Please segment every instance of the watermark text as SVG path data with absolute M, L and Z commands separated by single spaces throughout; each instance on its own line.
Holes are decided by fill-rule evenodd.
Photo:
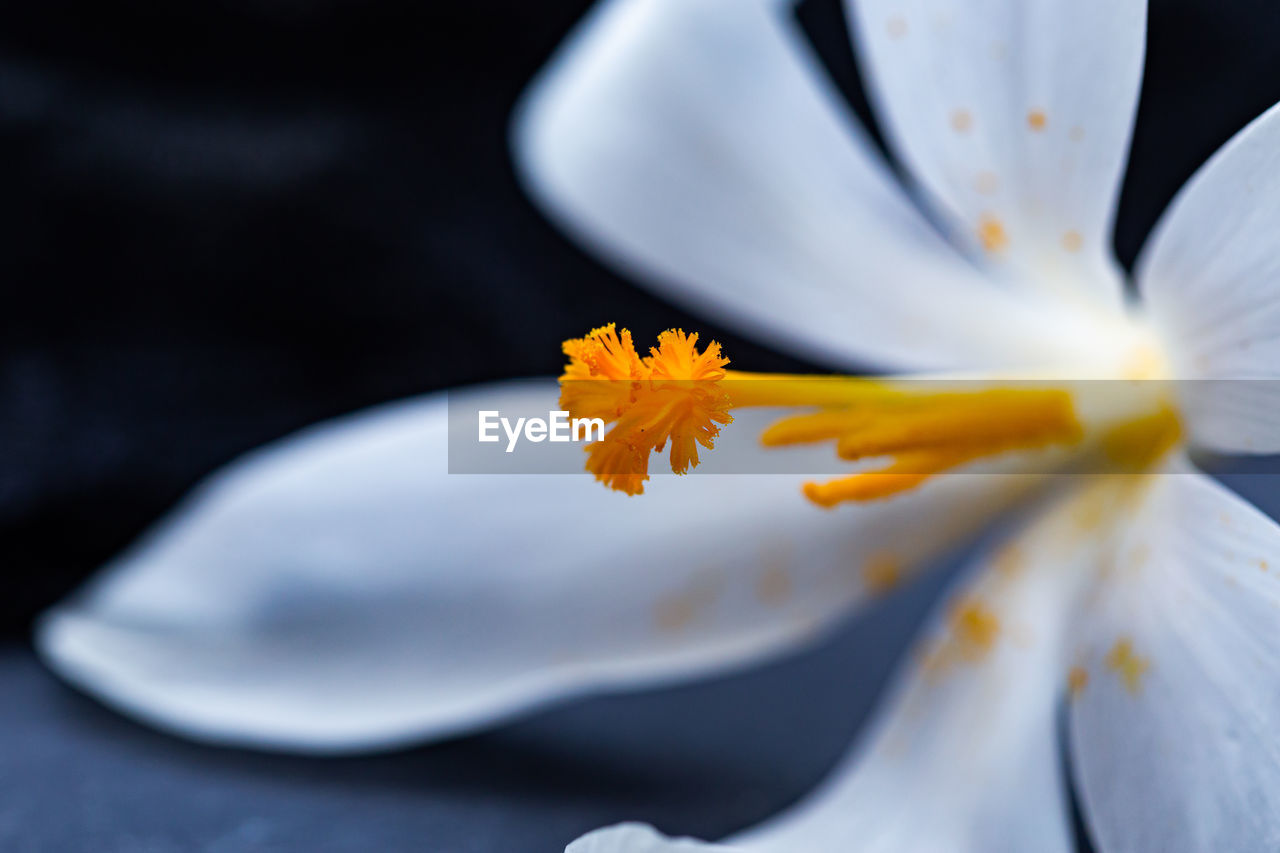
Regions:
M 571 418 L 569 411 L 557 410 L 549 412 L 547 419 L 536 417 L 519 417 L 513 422 L 496 410 L 479 410 L 478 415 L 478 441 L 482 443 L 496 443 L 502 440 L 502 433 L 506 436 L 507 444 L 505 452 L 512 453 L 521 438 L 534 443 L 549 441 L 555 443 L 577 442 L 604 439 L 605 423 L 602 418 Z

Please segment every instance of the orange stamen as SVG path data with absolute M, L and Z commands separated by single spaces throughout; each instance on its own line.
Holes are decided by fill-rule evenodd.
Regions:
M 586 468 L 609 487 L 632 495 L 641 493 L 648 478 L 649 455 L 670 445 L 670 462 L 673 473 L 684 474 L 699 463 L 698 446 L 711 449 L 722 425 L 731 422 L 729 396 L 719 387 L 728 361 L 715 341 L 699 352 L 697 346 L 698 336 L 677 329 L 663 332 L 648 356 L 641 360 L 635 352 L 629 331 L 615 332 L 612 324 L 593 331 L 587 338 L 565 342 L 564 350 L 571 360 L 561 378 L 561 407 L 576 417 L 599 417 L 614 425 L 604 439 L 589 446 Z

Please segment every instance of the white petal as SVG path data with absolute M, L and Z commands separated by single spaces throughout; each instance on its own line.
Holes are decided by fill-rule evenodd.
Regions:
M 1143 62 L 1146 2 L 1139 0 L 849 0 L 869 92 L 890 141 L 960 238 L 1023 285 L 1033 285 L 1074 302 L 1083 298 L 1113 310 L 1121 304 L 1123 292 L 1110 249 L 1111 224 L 1135 114 Z M 1008 245 L 997 251 L 982 251 L 978 234 L 987 220 L 1001 223 Z
M 1065 853 L 1074 849 L 1056 735 L 1056 713 L 1066 681 L 1065 644 L 1068 623 L 1079 591 L 1107 540 L 1079 527 L 1079 518 L 1107 513 L 1117 498 L 1110 484 L 1079 491 L 1041 515 L 1030 527 L 975 566 L 968 581 L 934 620 L 928 638 L 867 737 L 817 792 L 788 812 L 725 842 L 733 849 L 763 853 L 832 853 L 855 850 L 859 853 L 902 853 L 908 851 L 971 853 Z M 679 850 L 645 845 L 617 827 L 595 836 L 615 843 L 592 848 L 602 851 Z M 982 643 L 984 625 L 992 626 L 991 645 Z
M 827 514 L 804 501 L 797 475 L 657 476 L 644 497 L 610 493 L 586 475 L 448 474 L 446 398 L 439 395 L 386 407 L 309 430 L 239 461 L 204 485 L 179 512 L 118 561 L 81 597 L 46 616 L 39 630 L 39 649 L 56 671 L 109 703 L 167 729 L 213 741 L 303 750 L 338 751 L 393 744 L 469 730 L 559 697 L 598 688 L 677 678 L 737 664 L 802 642 L 864 595 L 863 564 L 916 564 L 1013 494 L 1006 477 L 951 478 L 906 500 Z M 554 385 L 541 383 L 455 392 L 450 407 L 495 409 L 516 417 L 557 407 Z M 759 434 L 748 413 L 724 432 L 718 447 L 749 471 Z M 561 443 L 569 458 L 562 471 L 580 467 L 581 447 Z
M 1099 849 L 1112 853 L 1127 851 L 1272 851 L 1280 848 L 1280 752 L 1274 728 L 1280 716 L 1280 527 L 1238 497 L 1200 474 L 1186 473 L 1159 477 L 1118 561 L 1100 586 L 1092 618 L 1082 627 L 1086 640 L 1079 654 L 1090 681 L 1072 704 L 1070 720 L 1074 769 L 1082 791 L 1084 811 Z
M 738 848 L 730 848 L 719 845 L 710 845 L 691 839 L 672 839 L 664 836 L 649 826 L 636 823 L 626 823 L 592 832 L 570 844 L 564 853 L 693 853 L 705 850 L 722 850 L 729 851 Z
M 1184 386 L 1193 439 L 1219 450 L 1269 453 L 1280 451 L 1280 381 L 1280 262 L 1276 237 L 1280 229 L 1280 109 L 1277 105 L 1240 132 L 1203 166 L 1174 200 L 1156 228 L 1140 261 L 1138 281 L 1156 324 L 1165 337 L 1178 378 L 1193 380 Z
M 787 3 L 770 0 L 615 0 L 599 5 L 528 93 L 517 118 L 514 145 L 524 179 L 535 197 L 570 232 L 666 294 L 813 356 L 855 363 L 867 360 L 902 368 L 942 368 L 1040 364 L 1079 348 L 1081 335 L 1024 294 L 1014 295 L 988 281 L 944 242 L 901 192 L 805 43 Z

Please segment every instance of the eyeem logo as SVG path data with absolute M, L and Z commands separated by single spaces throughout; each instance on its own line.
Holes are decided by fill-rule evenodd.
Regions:
M 501 440 L 499 429 L 506 434 L 507 442 L 506 453 L 513 452 L 522 435 L 528 441 L 538 443 L 549 440 L 554 443 L 574 442 L 604 439 L 605 424 L 602 418 L 571 418 L 568 411 L 559 410 L 549 412 L 549 419 L 518 417 L 513 425 L 509 418 L 502 417 L 498 410 L 480 410 L 478 414 L 478 441 L 482 443 L 495 443 Z

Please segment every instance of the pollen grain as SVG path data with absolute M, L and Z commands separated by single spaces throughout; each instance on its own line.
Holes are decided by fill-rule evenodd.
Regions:
M 1143 678 L 1150 668 L 1150 661 L 1136 654 L 1131 639 L 1124 637 L 1118 639 L 1109 652 L 1105 661 L 1106 665 L 1122 679 L 1127 690 L 1132 694 L 1137 695 L 1141 690 Z

